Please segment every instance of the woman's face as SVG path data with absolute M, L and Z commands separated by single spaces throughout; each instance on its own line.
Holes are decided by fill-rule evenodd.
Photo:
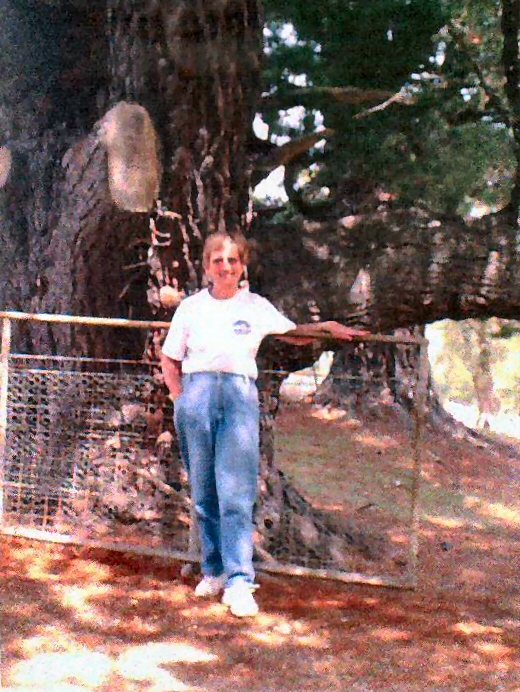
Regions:
M 232 240 L 226 240 L 221 247 L 211 253 L 205 270 L 208 277 L 212 284 L 215 291 L 223 291 L 228 292 L 237 289 L 241 277 L 244 270 L 244 266 L 240 258 L 239 252 L 237 247 Z

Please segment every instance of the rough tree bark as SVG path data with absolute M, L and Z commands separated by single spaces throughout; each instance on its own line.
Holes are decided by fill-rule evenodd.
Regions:
M 309 221 L 300 215 L 285 224 L 264 224 L 254 232 L 261 251 L 260 281 L 263 292 L 299 320 L 312 308 L 314 314 L 324 319 L 330 316 L 346 321 L 367 324 L 374 331 L 385 333 L 398 328 L 406 328 L 447 318 L 462 319 L 495 315 L 513 319 L 520 305 L 519 273 L 518 226 L 507 213 L 499 213 L 468 223 L 460 218 L 443 218 L 421 209 L 394 208 L 384 203 L 360 213 Z
M 250 162 L 246 144 L 251 138 L 251 125 L 260 83 L 261 13 L 256 2 L 137 2 L 59 3 L 30 2 L 25 6 L 3 0 L 4 11 L 16 31 L 28 40 L 33 23 L 58 24 L 49 51 L 57 40 L 64 49 L 55 56 L 57 64 L 46 86 L 37 55 L 28 60 L 22 43 L 8 43 L 11 81 L 2 88 L 3 143 L 13 154 L 13 164 L 1 194 L 4 232 L 2 257 L 9 279 L 0 298 L 5 307 L 38 311 L 139 317 L 150 313 L 142 287 L 149 266 L 150 284 L 148 302 L 161 317 L 172 313 L 161 308 L 158 291 L 165 283 L 191 292 L 201 281 L 199 257 L 204 236 L 223 227 L 231 233 L 248 225 L 248 186 Z M 149 176 L 150 133 L 129 117 L 111 110 L 122 101 L 144 106 L 158 135 L 158 152 L 164 173 L 157 204 L 146 212 L 130 203 L 122 208 L 114 204 L 108 171 L 120 166 L 120 178 L 143 180 Z M 50 336 L 47 346 L 54 349 L 53 337 L 72 348 L 85 349 L 63 330 Z M 48 111 L 37 108 L 43 98 Z

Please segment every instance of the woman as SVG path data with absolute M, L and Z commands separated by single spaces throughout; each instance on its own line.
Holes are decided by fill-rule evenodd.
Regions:
M 324 332 L 335 338 L 348 340 L 365 333 L 334 322 L 315 323 L 297 326 L 278 311 L 268 300 L 239 287 L 248 259 L 248 245 L 244 237 L 231 237 L 223 233 L 216 233 L 207 238 L 203 252 L 203 265 L 210 287 L 185 299 L 176 311 L 163 347 L 161 360 L 165 381 L 174 402 L 174 420 L 182 457 L 187 467 L 200 538 L 202 580 L 194 591 L 198 597 L 217 596 L 224 590 L 223 601 L 237 617 L 254 616 L 259 610 L 254 598 L 253 541 L 253 508 L 256 497 L 259 449 L 259 416 L 258 395 L 255 382 L 257 376 L 256 355 L 262 339 L 269 334 L 283 335 L 286 340 L 303 343 L 315 334 L 322 337 Z

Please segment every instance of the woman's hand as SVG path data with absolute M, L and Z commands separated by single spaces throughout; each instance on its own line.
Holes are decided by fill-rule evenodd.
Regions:
M 182 385 L 174 385 L 170 387 L 169 388 L 169 397 L 172 402 L 175 402 L 181 395 L 183 390 L 182 389 Z
M 320 323 L 326 332 L 329 332 L 331 337 L 340 340 L 350 341 L 355 337 L 362 337 L 370 333 L 365 330 L 361 330 L 352 328 L 335 321 L 328 321 L 326 322 Z
M 182 365 L 180 361 L 173 360 L 164 354 L 161 354 L 161 365 L 165 383 L 169 391 L 171 400 L 174 401 L 182 394 Z

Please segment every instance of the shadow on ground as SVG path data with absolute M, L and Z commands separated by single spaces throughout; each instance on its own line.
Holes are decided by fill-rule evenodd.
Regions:
M 468 513 L 453 518 L 429 508 L 422 521 L 419 582 L 416 592 L 259 574 L 261 614 L 254 620 L 235 620 L 219 602 L 196 600 L 192 593 L 194 580 L 182 580 L 179 563 L 90 549 L 54 545 L 1 537 L 0 613 L 2 684 L 7 691 L 83 692 L 93 690 L 116 692 L 222 691 L 236 688 L 253 692 L 517 692 L 520 688 L 520 510 L 518 506 L 518 462 L 462 441 L 447 441 L 429 432 L 425 440 L 425 477 L 451 489 L 455 466 L 457 470 L 457 492 L 469 498 Z M 346 446 L 356 444 L 356 454 L 364 454 L 359 429 L 342 429 Z M 328 422 L 313 423 L 329 434 Z M 388 431 L 372 429 L 371 434 L 389 435 Z

